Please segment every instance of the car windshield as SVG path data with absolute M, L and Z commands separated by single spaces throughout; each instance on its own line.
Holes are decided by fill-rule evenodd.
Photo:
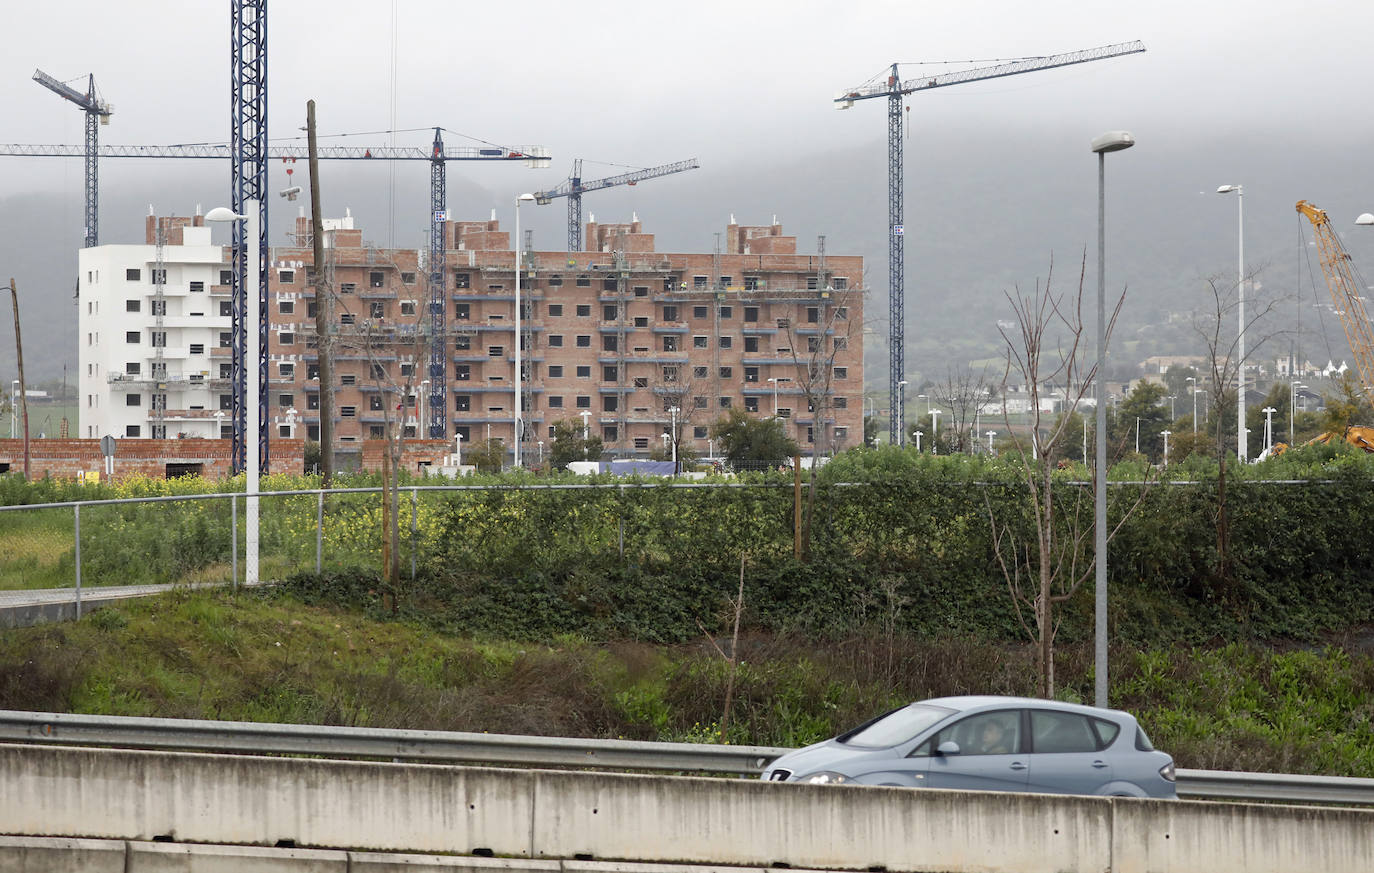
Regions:
M 836 739 L 847 745 L 874 748 L 884 748 L 893 746 L 911 739 L 951 714 L 954 710 L 922 703 L 914 703 L 908 706 L 895 710 Z

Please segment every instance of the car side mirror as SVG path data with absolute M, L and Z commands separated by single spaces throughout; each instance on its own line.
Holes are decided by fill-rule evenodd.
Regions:
M 961 750 L 957 742 L 951 740 L 947 740 L 939 745 L 937 749 L 937 753 L 942 756 L 949 755 L 959 755 Z

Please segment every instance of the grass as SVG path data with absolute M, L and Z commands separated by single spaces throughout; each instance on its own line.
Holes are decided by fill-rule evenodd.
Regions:
M 282 593 L 183 592 L 99 610 L 80 622 L 0 632 L 0 708 L 281 722 L 795 746 L 826 738 L 893 705 L 920 698 L 969 692 L 1030 694 L 1036 679 L 1029 647 L 960 639 L 924 640 L 860 636 L 832 643 L 761 633 L 743 637 L 728 734 L 718 735 L 729 666 L 707 642 L 668 646 L 562 637 L 538 643 L 443 635 L 401 622 L 372 620 L 349 610 L 304 605 Z M 1374 660 L 1366 644 L 1352 639 L 1326 648 L 1280 650 L 1235 644 L 1221 648 L 1125 649 L 1113 653 L 1113 704 L 1136 713 L 1158 745 L 1185 767 L 1374 776 Z M 1066 700 L 1091 698 L 1091 649 L 1062 648 L 1058 667 Z

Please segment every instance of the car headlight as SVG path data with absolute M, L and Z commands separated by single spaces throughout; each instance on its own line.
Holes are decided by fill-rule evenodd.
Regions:
M 1159 773 L 1162 778 L 1171 783 L 1176 781 L 1175 765 L 1172 761 L 1159 770 Z
M 839 784 L 849 782 L 849 777 L 839 773 L 830 771 L 820 771 L 803 778 L 805 782 L 811 784 Z

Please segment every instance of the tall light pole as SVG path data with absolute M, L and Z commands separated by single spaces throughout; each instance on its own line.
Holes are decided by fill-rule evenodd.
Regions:
M 1293 380 L 1290 384 L 1290 413 L 1289 420 L 1290 430 L 1289 441 L 1290 447 L 1295 442 L 1295 431 L 1296 399 L 1298 390 L 1308 387 Z
M 898 387 L 900 395 L 898 406 L 898 447 L 904 446 L 906 437 L 905 430 L 905 388 L 908 383 L 907 379 L 898 381 Z M 919 443 L 917 449 L 919 452 Z
M 996 434 L 996 431 L 990 430 L 986 432 L 986 436 L 988 441 L 988 451 L 990 455 L 993 450 L 993 440 Z
M 515 259 L 515 290 L 514 307 L 515 311 L 514 332 L 515 405 L 514 416 L 514 467 L 519 468 L 521 464 L 521 451 L 523 440 L 523 386 L 522 353 L 521 270 L 520 207 L 523 202 L 531 202 L 535 200 L 533 193 L 525 193 L 518 196 L 515 201 L 514 249 Z
M 206 213 L 205 220 L 209 222 L 244 221 L 244 245 L 253 247 L 253 252 L 245 252 L 246 272 L 244 287 L 246 292 L 244 369 L 245 375 L 244 429 L 246 488 L 245 586 L 257 585 L 259 578 L 259 483 L 260 470 L 259 431 L 260 390 L 259 383 L 259 326 L 261 319 L 261 307 L 259 267 L 262 257 L 259 225 L 261 208 L 258 199 L 245 199 L 244 214 L 238 214 L 226 207 L 217 207 Z
M 677 418 L 680 408 L 676 406 L 672 406 L 669 411 L 671 418 L 671 442 L 672 454 L 671 459 L 674 466 L 674 474 L 676 475 L 678 471 L 677 466 L 678 455 L 677 454 L 678 437 L 677 428 Z
M 1172 432 L 1167 429 L 1161 432 L 1164 441 L 1163 466 L 1168 467 L 1169 442 L 1168 438 Z
M 1192 383 L 1190 387 L 1190 393 L 1192 401 L 1192 430 L 1195 435 L 1197 431 L 1197 409 L 1196 398 L 1197 392 L 1196 377 L 1187 377 L 1185 381 Z
M 925 414 L 928 416 L 930 412 L 930 399 L 928 395 L 924 394 L 917 394 L 918 400 L 925 400 Z
M 1135 453 L 1140 454 L 1140 417 L 1135 417 Z
M 1094 444 L 1095 456 L 1094 492 L 1095 590 L 1095 705 L 1104 708 L 1108 705 L 1107 608 L 1106 469 L 1106 409 L 1105 376 L 1106 372 L 1105 267 L 1105 154 L 1133 147 L 1135 140 L 1129 132 L 1117 130 L 1107 132 L 1093 139 L 1089 147 L 1098 157 L 1098 250 L 1097 301 L 1097 359 L 1094 373 L 1096 402 Z
M 916 430 L 913 434 L 915 438 L 916 442 L 915 447 L 918 454 L 920 451 L 921 439 L 925 433 L 920 430 Z
M 780 381 L 786 381 L 781 377 L 771 377 L 766 380 L 773 385 L 773 417 L 775 420 L 778 416 L 779 405 L 778 390 L 778 385 Z
M 1176 415 L 1175 410 L 1175 406 L 1174 402 L 1176 398 L 1176 395 L 1168 395 L 1167 398 L 1170 403 L 1170 421 L 1172 422 L 1175 418 Z
M 421 390 L 419 398 L 419 433 L 428 435 L 428 429 L 426 425 L 426 400 L 428 396 L 428 392 L 429 380 L 423 380 L 421 384 Z
M 589 440 L 589 419 L 591 414 L 588 410 L 584 409 L 580 414 L 583 421 L 583 435 L 584 443 Z
M 1278 410 L 1271 406 L 1265 406 L 1262 410 L 1266 417 L 1264 436 L 1264 450 L 1272 449 L 1273 443 L 1272 416 Z
M 1238 205 L 1238 342 L 1237 349 L 1238 363 L 1237 370 L 1238 392 L 1238 459 L 1243 462 L 1247 460 L 1248 452 L 1245 423 L 1245 348 L 1244 283 L 1243 190 L 1242 185 L 1222 185 L 1217 188 L 1218 194 L 1236 193 Z
M 932 431 L 931 454 L 938 454 L 938 416 L 943 412 L 938 409 L 931 409 L 929 412 L 932 425 Z

